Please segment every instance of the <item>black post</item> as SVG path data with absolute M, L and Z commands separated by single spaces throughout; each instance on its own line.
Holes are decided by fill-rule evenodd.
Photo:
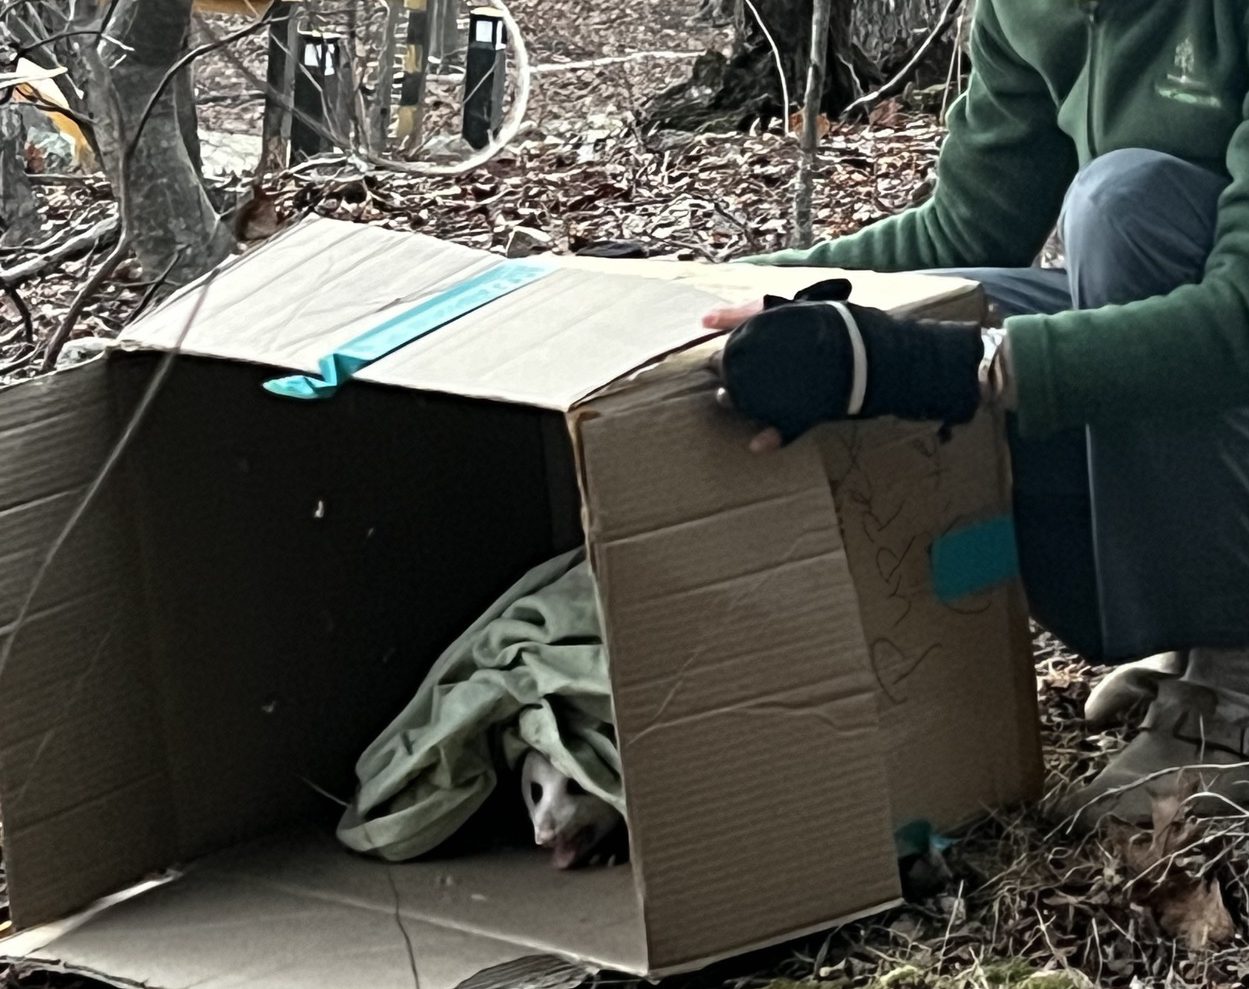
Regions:
M 325 133 L 338 123 L 339 92 L 344 62 L 342 37 L 314 31 L 299 30 L 297 43 L 298 61 L 294 91 L 294 112 L 291 124 L 290 159 L 292 163 L 332 150 L 334 146 Z
M 266 90 L 262 135 L 262 157 L 260 168 L 262 173 L 280 168 L 287 164 L 287 144 L 290 134 L 290 116 L 289 107 L 293 97 L 296 59 L 294 58 L 296 18 L 294 14 L 295 4 L 287 0 L 275 0 L 270 21 L 266 79 Z
M 469 145 L 476 149 L 484 148 L 497 132 L 501 122 L 506 69 L 506 26 L 499 11 L 491 8 L 479 7 L 469 13 L 469 34 L 466 55 L 462 134 Z

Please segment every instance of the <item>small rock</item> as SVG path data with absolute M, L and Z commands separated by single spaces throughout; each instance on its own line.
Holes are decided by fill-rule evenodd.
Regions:
M 509 234 L 505 250 L 506 256 L 510 258 L 523 258 L 539 252 L 549 250 L 553 242 L 552 236 L 534 228 L 522 226 L 517 226 L 512 228 Z

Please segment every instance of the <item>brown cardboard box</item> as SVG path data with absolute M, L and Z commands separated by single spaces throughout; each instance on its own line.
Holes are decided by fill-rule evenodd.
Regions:
M 104 359 L 0 391 L 0 809 L 16 937 L 0 944 L 0 956 L 161 988 L 572 985 L 594 967 L 658 976 L 827 927 L 899 900 L 893 829 L 918 818 L 948 829 L 996 803 L 1035 796 L 1040 774 L 1034 688 L 1022 591 L 1008 568 L 943 599 L 934 592 L 934 543 L 1009 520 L 1009 475 L 1001 420 L 986 412 L 942 443 L 934 425 L 886 421 L 827 426 L 770 458 L 747 453 L 750 426 L 715 406 L 699 315 L 717 300 L 790 293 L 830 272 L 562 258 L 554 271 L 363 367 L 335 395 L 313 402 L 274 396 L 262 383 L 292 370 L 314 374 L 322 357 L 363 332 L 498 263 L 497 257 L 417 236 L 316 219 L 283 234 L 139 321 Z M 631 864 L 561 874 L 536 850 L 389 865 L 348 854 L 331 833 L 358 755 L 410 696 L 436 654 L 526 568 L 585 539 L 599 581 L 627 796 Z M 981 296 L 970 282 L 855 272 L 853 301 L 906 312 L 978 318 Z M 167 373 L 128 444 L 45 572 L 14 641 L 11 634 L 41 560 L 105 462 L 154 374 Z

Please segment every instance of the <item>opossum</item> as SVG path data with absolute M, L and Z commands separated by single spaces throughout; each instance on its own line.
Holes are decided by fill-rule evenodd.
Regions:
M 539 752 L 530 749 L 524 760 L 521 777 L 522 793 L 533 827 L 534 841 L 537 846 L 552 849 L 552 865 L 560 870 L 591 864 L 610 864 L 627 860 L 628 846 L 625 822 L 616 809 L 599 797 L 586 791 L 574 780 L 562 774 Z

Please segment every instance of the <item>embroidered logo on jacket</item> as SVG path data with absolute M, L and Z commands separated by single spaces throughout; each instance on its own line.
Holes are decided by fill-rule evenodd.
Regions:
M 1221 107 L 1221 101 L 1211 90 L 1209 84 L 1197 75 L 1196 47 L 1191 37 L 1186 37 L 1176 46 L 1172 68 L 1156 86 L 1157 92 L 1163 97 L 1187 104 L 1214 107 Z

